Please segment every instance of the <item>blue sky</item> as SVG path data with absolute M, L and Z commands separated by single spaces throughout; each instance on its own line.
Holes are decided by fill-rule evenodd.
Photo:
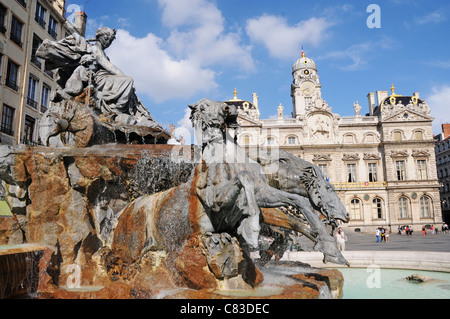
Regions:
M 87 37 L 93 36 L 97 27 L 106 26 L 118 29 L 117 39 L 107 52 L 112 62 L 133 78 L 140 98 L 158 122 L 167 127 L 171 124 L 188 128 L 187 106 L 205 97 L 215 100 L 230 100 L 236 87 L 240 99 L 251 100 L 253 92 L 258 93 L 261 118 L 274 117 L 278 104 L 283 104 L 288 115 L 292 109 L 290 87 L 292 80 L 291 67 L 300 56 L 302 45 L 306 55 L 316 62 L 322 86 L 322 96 L 329 104 L 334 112 L 344 116 L 354 115 L 353 105 L 356 100 L 363 106 L 362 114 L 368 112 L 367 93 L 379 90 L 389 90 L 393 82 L 397 94 L 410 95 L 417 90 L 428 103 L 435 118 L 433 133 L 440 134 L 440 123 L 450 122 L 450 116 L 447 109 L 450 105 L 450 2 L 443 0 L 383 0 L 359 1 L 245 0 L 92 0 L 88 1 L 68 0 L 68 13 L 77 6 L 84 10 L 88 16 Z M 374 11 L 366 12 L 371 3 L 380 7 L 380 28 L 369 28 L 366 21 Z

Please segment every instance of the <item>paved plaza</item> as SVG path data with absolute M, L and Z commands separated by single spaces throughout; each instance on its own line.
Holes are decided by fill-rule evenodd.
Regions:
M 346 250 L 349 251 L 399 251 L 420 251 L 443 252 L 450 252 L 450 234 L 441 233 L 432 235 L 428 231 L 425 237 L 423 235 L 421 231 L 414 232 L 412 236 L 400 235 L 393 233 L 390 234 L 389 242 L 376 243 L 375 230 L 373 235 L 364 233 L 358 233 L 347 231 L 346 233 L 348 240 L 346 244 Z M 311 241 L 304 237 L 301 240 L 301 244 L 307 249 L 311 249 L 312 245 Z

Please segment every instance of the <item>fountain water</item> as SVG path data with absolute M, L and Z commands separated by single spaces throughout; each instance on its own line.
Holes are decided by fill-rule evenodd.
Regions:
M 0 299 L 9 298 L 18 298 L 27 296 L 37 292 L 39 281 L 39 262 L 44 253 L 46 247 L 34 245 L 10 245 L 6 246 L 0 246 Z

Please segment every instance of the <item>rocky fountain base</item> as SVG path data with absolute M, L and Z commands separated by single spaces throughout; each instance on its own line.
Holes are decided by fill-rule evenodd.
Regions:
M 13 219 L 2 219 L 9 226 L 2 233 L 2 243 L 7 245 L 36 244 L 47 247 L 39 250 L 37 263 L 40 269 L 31 274 L 37 284 L 35 298 L 77 298 L 100 299 L 161 298 L 226 299 L 235 298 L 342 298 L 342 276 L 339 272 L 290 264 L 268 264 L 259 270 L 256 262 L 250 259 L 248 251 L 240 246 L 236 238 L 224 233 L 219 235 L 188 233 L 184 236 L 180 235 L 196 215 L 200 203 L 189 194 L 189 186 L 195 176 L 192 172 L 196 166 L 192 159 L 193 149 L 189 146 L 151 145 L 104 145 L 87 148 L 50 148 L 46 147 L 0 148 L 0 174 L 7 201 L 14 215 Z M 172 202 L 178 203 L 182 197 L 186 197 L 186 211 L 190 216 L 173 216 L 163 210 Z M 159 238 L 150 237 L 151 227 L 158 228 L 158 234 L 180 239 L 163 249 L 154 244 Z M 150 225 L 149 218 L 138 205 L 142 202 L 147 208 L 149 201 L 152 207 L 160 207 L 157 225 Z M 2 267 L 1 272 L 14 270 Z

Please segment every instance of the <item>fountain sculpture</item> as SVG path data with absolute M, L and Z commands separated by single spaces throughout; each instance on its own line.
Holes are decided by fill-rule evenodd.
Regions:
M 264 286 L 264 275 L 250 257 L 250 251 L 257 248 L 259 235 L 263 232 L 278 229 L 295 230 L 315 242 L 315 250 L 324 253 L 324 261 L 348 265 L 325 226 L 348 221 L 348 214 L 331 185 L 323 176 L 319 168 L 284 151 L 263 150 L 249 156 L 237 144 L 237 110 L 235 106 L 205 99 L 191 105 L 191 118 L 199 146 L 167 145 L 167 141 L 173 137 L 157 123 L 136 96 L 132 79 L 126 76 L 109 61 L 104 52 L 114 39 L 116 31 L 101 27 L 92 41 L 74 34 L 58 42 L 45 41 L 36 53 L 46 61 L 46 68 L 57 69 L 59 86 L 53 97 L 53 107 L 45 114 L 40 130 L 46 146 L 30 147 L 0 147 L 0 176 L 6 199 L 14 215 L 8 245 L 36 244 L 47 247 L 39 255 L 39 274 L 36 298 L 218 298 L 228 291 L 238 290 L 249 293 Z M 342 275 L 328 270 L 308 269 L 317 275 L 296 274 L 291 276 L 296 281 L 266 296 L 282 298 L 314 298 L 331 296 L 323 291 L 342 288 Z M 267 250 L 260 252 L 259 268 L 267 264 L 276 250 L 282 255 L 283 238 Z M 331 289 L 330 282 L 339 282 Z

